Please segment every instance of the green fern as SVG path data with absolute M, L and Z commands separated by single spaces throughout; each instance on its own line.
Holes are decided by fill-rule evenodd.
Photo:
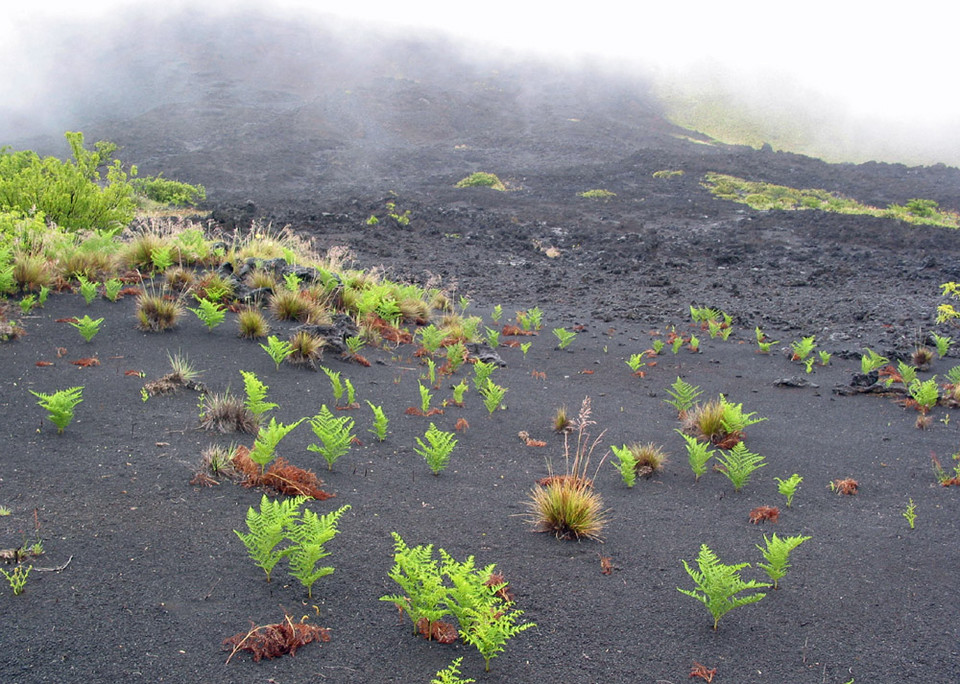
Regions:
M 340 517 L 352 507 L 344 504 L 340 509 L 320 516 L 308 509 L 304 510 L 301 517 L 288 531 L 288 538 L 293 542 L 288 556 L 289 573 L 301 582 L 308 591 L 308 597 L 312 599 L 312 586 L 317 580 L 334 572 L 334 567 L 326 566 L 317 568 L 315 563 L 331 554 L 323 546 L 334 538 L 339 531 L 337 525 Z
M 629 488 L 633 487 L 635 483 L 637 475 L 637 460 L 634 454 L 628 446 L 617 447 L 612 445 L 610 448 L 617 460 L 613 464 L 618 470 L 624 483 Z
M 769 587 L 769 583 L 761 583 L 754 580 L 744 581 L 740 576 L 740 570 L 750 567 L 749 563 L 729 565 L 723 564 L 715 553 L 711 551 L 707 545 L 702 544 L 696 561 L 698 569 L 694 570 L 686 561 L 682 560 L 685 569 L 696 585 L 695 590 L 686 590 L 678 587 L 677 590 L 703 603 L 714 619 L 713 629 L 716 630 L 721 617 L 735 608 L 760 601 L 766 594 L 758 591 L 745 596 L 736 596 L 742 592 Z
M 373 426 L 369 431 L 377 437 L 378 441 L 383 442 L 386 438 L 389 421 L 384 412 L 382 406 L 378 406 L 367 400 L 367 403 L 374 413 Z
M 330 381 L 335 400 L 335 404 L 339 405 L 344 392 L 344 387 L 341 378 L 341 373 L 339 372 L 333 371 L 321 365 L 321 370 L 325 373 Z
M 498 610 L 468 608 L 465 612 L 466 626 L 461 622 L 461 637 L 463 641 L 476 647 L 485 661 L 485 671 L 489 672 L 491 659 L 503 651 L 508 640 L 517 634 L 537 625 L 531 622 L 517 624 L 517 620 L 523 615 L 523 611 L 510 609 L 512 602 L 504 602 Z
M 249 411 L 259 418 L 263 414 L 276 408 L 278 408 L 278 404 L 264 401 L 269 387 L 259 380 L 255 373 L 242 370 L 240 372 L 243 378 L 246 396 L 245 405 Z
M 454 433 L 440 430 L 431 422 L 429 427 L 425 434 L 426 443 L 418 437 L 416 438 L 419 448 L 415 447 L 415 451 L 424 457 L 433 474 L 438 475 L 448 465 L 451 454 L 458 441 L 454 437 Z
M 269 425 L 260 429 L 249 456 L 256 463 L 264 470 L 266 466 L 275 456 L 276 447 L 282 439 L 306 419 L 302 418 L 294 423 L 287 425 L 277 422 L 275 418 L 271 418 Z
M 504 397 L 508 389 L 498 385 L 488 378 L 485 384 L 480 391 L 485 406 L 491 416 L 501 405 Z
M 290 546 L 278 551 L 277 547 L 286 537 L 288 529 L 297 515 L 300 507 L 307 498 L 301 496 L 283 500 L 272 500 L 263 494 L 259 511 L 249 507 L 246 517 L 246 523 L 249 533 L 245 534 L 234 530 L 246 547 L 249 554 L 257 566 L 264 570 L 269 583 L 272 571 L 279 561 L 294 552 Z
M 707 472 L 706 464 L 715 453 L 714 450 L 708 449 L 709 443 L 701 441 L 697 437 L 685 434 L 681 429 L 674 430 L 685 439 L 688 456 L 688 462 L 697 480 Z
M 437 621 L 447 614 L 446 605 L 447 589 L 440 573 L 438 561 L 433 558 L 433 545 L 419 545 L 410 549 L 397 532 L 391 532 L 395 543 L 394 564 L 388 576 L 399 585 L 403 593 L 384 596 L 378 600 L 394 603 L 400 611 L 405 611 L 413 622 L 413 634 L 417 635 L 417 624 L 422 618 L 429 623 Z
M 756 470 L 766 465 L 763 461 L 763 457 L 747 450 L 743 442 L 738 442 L 725 456 L 722 452 L 717 458 L 719 469 L 734 485 L 735 491 L 739 492 L 749 481 L 752 473 Z
M 670 400 L 663 400 L 667 403 L 675 407 L 679 414 L 684 414 L 692 408 L 698 396 L 702 395 L 702 391 L 698 386 L 694 386 L 678 378 L 666 392 L 673 398 Z
M 773 588 L 778 590 L 778 581 L 783 577 L 790 566 L 788 559 L 790 552 L 802 543 L 812 537 L 798 535 L 781 539 L 774 533 L 771 540 L 764 535 L 765 547 L 757 546 L 767 562 L 758 564 L 758 567 L 764 570 L 773 582 Z
M 474 386 L 479 392 L 485 386 L 490 376 L 497 367 L 494 363 L 490 362 L 477 361 L 474 365 Z
M 48 411 L 48 419 L 58 427 L 58 434 L 62 434 L 64 430 L 73 420 L 75 407 L 82 402 L 82 396 L 83 386 L 79 386 L 57 391 L 51 395 L 30 390 L 31 394 L 38 398 L 37 404 Z
M 464 658 L 460 657 L 453 661 L 448 667 L 441 670 L 436 673 L 435 678 L 431 680 L 430 684 L 471 684 L 476 682 L 476 679 L 468 678 L 465 679 L 460 677 L 461 672 L 459 668 Z
M 347 416 L 335 417 L 326 406 L 322 405 L 319 413 L 311 419 L 310 423 L 314 433 L 321 443 L 308 445 L 308 450 L 319 453 L 326 461 L 328 465 L 328 470 L 332 470 L 334 463 L 349 451 L 351 442 L 354 438 L 352 431 L 355 423 L 353 419 Z

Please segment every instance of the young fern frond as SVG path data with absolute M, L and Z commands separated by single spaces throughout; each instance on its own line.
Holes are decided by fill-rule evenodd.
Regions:
M 474 386 L 478 391 L 482 390 L 493 372 L 497 367 L 494 363 L 490 362 L 477 361 L 474 365 Z
M 275 456 L 276 447 L 282 439 L 306 419 L 302 418 L 294 423 L 287 425 L 277 422 L 275 418 L 271 418 L 269 425 L 260 429 L 249 456 L 251 460 L 258 464 L 263 471 L 266 466 Z
M 328 465 L 328 470 L 332 470 L 333 464 L 342 456 L 348 452 L 354 436 L 352 432 L 355 423 L 353 419 L 347 416 L 335 417 L 326 406 L 322 405 L 319 413 L 309 420 L 314 433 L 321 443 L 308 445 L 308 450 L 319 453 L 326 461 Z
M 58 427 L 58 434 L 62 434 L 64 430 L 73 420 L 75 407 L 82 402 L 83 385 L 58 391 L 52 394 L 47 394 L 30 390 L 31 394 L 38 398 L 37 404 L 48 411 L 48 419 Z
M 246 396 L 245 407 L 253 414 L 259 418 L 263 414 L 276 408 L 278 408 L 278 404 L 264 401 L 269 387 L 259 380 L 255 373 L 242 370 L 240 372 L 243 378 Z
M 694 581 L 695 590 L 686 590 L 678 587 L 677 590 L 703 603 L 714 618 L 713 629 L 717 629 L 720 618 L 732 609 L 760 601 L 766 593 L 758 592 L 743 596 L 736 596 L 744 591 L 765 588 L 772 585 L 751 580 L 745 582 L 740 576 L 740 571 L 751 564 L 745 563 L 730 565 L 723 564 L 715 553 L 707 545 L 702 544 L 696 561 L 698 569 L 692 569 L 685 559 L 682 562 L 686 571 Z
M 685 439 L 688 456 L 688 462 L 697 480 L 707 472 L 706 464 L 715 453 L 715 451 L 708 448 L 710 444 L 702 441 L 696 437 L 685 434 L 681 429 L 674 430 Z
M 392 532 L 395 544 L 394 565 L 387 575 L 399 585 L 403 593 L 384 596 L 378 600 L 394 603 L 399 610 L 406 611 L 412 621 L 413 635 L 417 635 L 417 626 L 421 619 L 426 620 L 428 624 L 440 619 L 447 613 L 446 604 L 447 588 L 440 573 L 438 561 L 433 558 L 433 545 L 419 545 L 410 549 L 397 532 Z
M 472 684 L 477 681 L 472 678 L 460 678 L 461 673 L 459 668 L 464 658 L 460 657 L 453 660 L 449 666 L 437 672 L 435 676 L 429 684 Z
M 373 426 L 369 431 L 377 437 L 378 441 L 383 442 L 386 438 L 389 421 L 384 412 L 382 406 L 375 405 L 367 399 L 367 403 L 374 413 Z
M 334 568 L 329 566 L 317 568 L 315 563 L 331 554 L 323 546 L 339 533 L 337 525 L 343 514 L 350 509 L 351 505 L 344 505 L 339 509 L 320 516 L 308 509 L 304 510 L 300 519 L 289 529 L 288 538 L 293 542 L 288 557 L 289 571 L 308 591 L 308 597 L 312 599 L 312 586 L 317 580 L 334 572 Z
M 630 448 L 626 445 L 619 447 L 611 445 L 610 448 L 617 460 L 612 463 L 618 470 L 624 483 L 628 488 L 632 488 L 635 483 L 637 475 L 637 460 Z
M 675 407 L 680 415 L 684 414 L 692 408 L 698 396 L 702 395 L 702 390 L 697 386 L 690 385 L 679 377 L 666 392 L 674 399 L 663 401 Z
M 272 500 L 263 494 L 259 511 L 249 507 L 246 517 L 246 523 L 249 533 L 245 534 L 234 530 L 245 546 L 257 566 L 264 570 L 269 583 L 272 571 L 279 561 L 293 552 L 290 546 L 277 552 L 276 547 L 285 539 L 287 530 L 292 524 L 306 498 L 301 496 L 283 500 Z
M 486 382 L 480 390 L 481 396 L 483 397 L 484 405 L 487 409 L 491 416 L 501 405 L 504 397 L 508 389 L 498 385 L 488 378 Z
M 415 451 L 424 457 L 433 474 L 437 475 L 448 465 L 451 454 L 458 441 L 455 437 L 455 433 L 440 430 L 431 422 L 429 427 L 425 434 L 426 443 L 418 437 L 416 438 L 419 448 L 415 447 Z
M 739 442 L 728 453 L 717 456 L 720 471 L 734 484 L 735 491 L 739 492 L 749 481 L 752 473 L 756 470 L 766 465 L 763 461 L 763 457 L 747 450 L 743 442 Z
M 764 570 L 773 582 L 773 588 L 778 590 L 778 581 L 783 577 L 790 566 L 788 559 L 790 552 L 805 541 L 812 537 L 798 535 L 784 538 L 780 538 L 774 533 L 771 540 L 764 534 L 765 547 L 757 545 L 767 563 L 758 563 L 758 567 Z

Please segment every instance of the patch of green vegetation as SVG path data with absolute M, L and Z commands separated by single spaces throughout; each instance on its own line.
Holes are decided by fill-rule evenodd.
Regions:
M 891 204 L 885 209 L 863 204 L 853 199 L 823 189 L 799 189 L 764 182 L 750 181 L 738 177 L 717 173 L 706 173 L 702 185 L 719 198 L 746 204 L 755 210 L 818 210 L 844 214 L 863 215 L 896 219 L 912 224 L 956 228 L 960 228 L 960 217 L 957 213 L 941 210 L 935 201 L 923 199 L 911 199 L 904 205 Z
M 472 187 L 488 187 L 495 190 L 501 191 L 505 191 L 506 187 L 498 177 L 494 173 L 480 172 L 475 172 L 459 181 L 455 187 L 459 188 Z
M 667 170 L 665 169 L 657 171 L 652 174 L 653 178 L 662 179 L 666 179 L 683 176 L 685 171 L 681 170 Z
M 147 177 L 131 180 L 130 183 L 136 192 L 151 201 L 167 205 L 180 206 L 193 206 L 206 199 L 206 191 L 202 185 L 192 185 L 164 178 L 160 174 L 154 177 Z
M 591 199 L 609 199 L 616 197 L 616 193 L 603 189 L 593 189 L 578 194 L 579 197 Z

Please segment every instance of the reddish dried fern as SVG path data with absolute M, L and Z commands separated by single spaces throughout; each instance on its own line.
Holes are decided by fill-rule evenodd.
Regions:
M 764 521 L 768 521 L 775 524 L 778 520 L 780 512 L 778 507 L 764 506 L 759 506 L 750 511 L 749 515 L 750 523 L 757 524 Z
M 315 641 L 322 642 L 330 642 L 330 629 L 310 625 L 303 621 L 294 622 L 290 615 L 285 613 L 283 622 L 257 626 L 251 620 L 251 629 L 245 633 L 239 633 L 224 640 L 224 647 L 232 650 L 225 663 L 229 663 L 233 656 L 242 650 L 251 653 L 255 662 L 265 658 L 271 659 L 288 654 L 293 655 L 299 647 Z

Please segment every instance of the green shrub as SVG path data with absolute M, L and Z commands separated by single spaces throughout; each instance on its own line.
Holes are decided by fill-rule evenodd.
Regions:
M 161 174 L 154 177 L 148 177 L 131 180 L 131 185 L 136 192 L 150 200 L 166 205 L 183 206 L 195 206 L 198 202 L 206 199 L 205 188 L 201 185 L 193 185 L 163 178 Z
M 9 147 L 0 148 L 0 206 L 26 213 L 43 212 L 47 219 L 69 229 L 106 229 L 129 224 L 135 213 L 134 191 L 119 160 L 110 160 L 118 146 L 105 140 L 95 143 L 93 150 L 85 149 L 82 132 L 67 132 L 65 136 L 72 150 L 73 159 L 65 161 L 52 157 L 41 158 L 33 151 L 11 151 Z M 100 168 L 106 166 L 106 183 L 102 177 Z
M 495 190 L 501 191 L 505 191 L 506 187 L 498 177 L 494 173 L 476 172 L 464 178 L 457 183 L 455 187 L 459 188 L 472 187 L 488 187 Z

